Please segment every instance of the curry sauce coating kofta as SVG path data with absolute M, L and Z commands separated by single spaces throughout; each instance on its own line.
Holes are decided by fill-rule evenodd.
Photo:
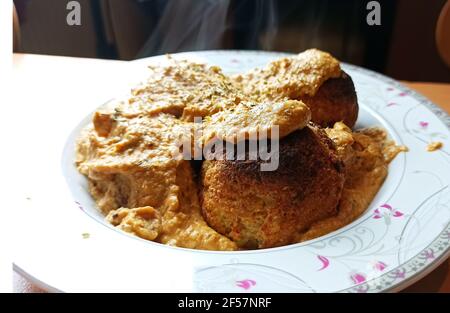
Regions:
M 230 77 L 224 74 L 218 67 L 170 58 L 167 63 L 149 66 L 151 73 L 147 80 L 133 89 L 126 97 L 118 99 L 99 109 L 93 116 L 92 122 L 83 129 L 77 141 L 76 164 L 79 171 L 87 177 L 90 192 L 107 221 L 119 229 L 140 237 L 173 246 L 209 250 L 230 250 L 274 247 L 304 241 L 324 235 L 352 222 L 367 208 L 386 177 L 390 160 L 404 148 L 387 139 L 386 132 L 373 128 L 357 131 L 350 130 L 359 114 L 355 89 L 350 76 L 343 72 L 338 61 L 328 53 L 313 49 L 271 62 L 265 67 Z M 278 165 L 276 171 L 262 171 L 263 166 L 272 161 L 253 160 L 246 155 L 243 161 L 207 160 L 202 164 L 174 157 L 180 150 L 179 143 L 201 128 L 203 132 L 201 137 L 191 142 L 191 147 L 225 140 L 232 145 L 240 140 L 245 142 L 267 131 L 265 140 L 281 137 Z M 196 116 L 204 119 L 203 126 L 196 122 Z
M 292 133 L 280 140 L 279 147 L 279 167 L 274 171 L 260 171 L 261 160 L 208 160 L 203 163 L 201 176 L 202 184 L 200 197 L 203 215 L 209 225 L 220 233 L 235 241 L 240 248 L 251 249 L 275 247 L 293 243 L 297 233 L 307 230 L 315 221 L 336 215 L 339 201 L 344 183 L 344 166 L 337 154 L 333 143 L 326 135 L 323 130 L 312 124 Z
M 315 49 L 309 49 L 299 54 L 275 60 L 264 67 L 251 70 L 244 74 L 234 75 L 233 80 L 234 84 L 245 94 L 260 101 L 276 101 L 282 99 L 301 100 L 310 108 L 312 116 L 311 121 L 323 127 L 332 127 L 337 122 L 343 122 L 349 127 L 354 127 L 358 114 L 358 105 L 356 92 L 351 77 L 341 69 L 339 61 L 328 53 Z

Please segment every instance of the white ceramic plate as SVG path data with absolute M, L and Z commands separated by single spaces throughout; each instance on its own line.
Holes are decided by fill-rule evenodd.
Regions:
M 42 287 L 52 291 L 150 291 L 171 292 L 175 291 L 292 292 L 365 292 L 394 291 L 405 287 L 425 275 L 447 258 L 450 252 L 450 145 L 449 116 L 423 97 L 392 79 L 358 67 L 344 64 L 343 67 L 353 78 L 357 91 L 360 111 L 357 127 L 381 125 L 397 143 L 408 146 L 411 151 L 399 155 L 390 165 L 388 177 L 367 211 L 350 225 L 317 239 L 284 247 L 254 251 L 228 252 L 209 252 L 170 247 L 136 238 L 116 230 L 104 223 L 86 189 L 86 179 L 74 169 L 74 141 L 81 127 L 89 121 L 89 116 L 77 125 L 66 125 L 52 136 L 54 140 L 44 153 L 32 156 L 36 166 L 30 174 L 22 207 L 26 218 L 20 220 L 24 232 L 18 239 L 15 261 L 15 269 Z M 218 65 L 227 73 L 242 72 L 285 55 L 278 53 L 231 51 L 207 51 L 181 54 L 174 56 Z M 142 77 L 147 64 L 164 61 L 162 56 L 131 62 L 130 67 L 135 66 L 136 77 Z M 427 153 L 426 146 L 431 141 L 442 141 L 443 149 Z M 38 136 L 40 130 L 36 129 L 34 135 Z M 85 116 L 96 107 L 91 107 Z

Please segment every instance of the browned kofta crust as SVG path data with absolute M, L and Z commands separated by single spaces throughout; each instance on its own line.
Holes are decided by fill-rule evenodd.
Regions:
M 310 108 L 312 116 L 311 120 L 315 123 L 323 127 L 333 127 L 334 123 L 343 121 L 349 128 L 353 127 L 358 116 L 358 106 L 357 97 L 353 81 L 349 75 L 342 71 L 342 75 L 337 78 L 332 78 L 325 81 L 314 96 L 303 95 L 298 99 L 301 100 Z
M 335 215 L 344 183 L 344 165 L 337 155 L 333 143 L 321 129 L 311 124 L 303 129 L 294 132 L 280 140 L 280 160 L 278 169 L 274 171 L 260 171 L 261 160 L 255 161 L 248 160 L 244 161 L 213 160 L 204 162 L 202 168 L 202 190 L 200 196 L 203 215 L 209 225 L 217 231 L 233 240 L 242 248 L 265 248 L 285 245 L 293 242 L 294 235 L 307 229 L 316 221 Z

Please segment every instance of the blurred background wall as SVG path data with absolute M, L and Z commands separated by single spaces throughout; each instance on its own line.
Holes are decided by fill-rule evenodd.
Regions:
M 69 26 L 66 22 L 68 0 L 14 0 L 19 22 L 20 41 L 17 52 L 128 60 L 166 53 L 211 49 L 244 49 L 298 52 L 313 47 L 328 51 L 343 61 L 359 65 L 384 73 L 397 79 L 450 82 L 450 70 L 438 53 L 435 38 L 437 20 L 447 0 L 392 0 L 378 1 L 381 5 L 381 26 L 369 26 L 366 22 L 367 11 L 366 6 L 368 1 L 360 0 L 299 0 L 295 1 L 259 0 L 78 0 L 81 6 L 81 26 Z M 445 31 L 450 39 L 450 29 Z

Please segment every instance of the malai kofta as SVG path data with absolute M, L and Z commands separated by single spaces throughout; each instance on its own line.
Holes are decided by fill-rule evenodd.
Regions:
M 76 167 L 87 178 L 90 192 L 108 222 L 118 229 L 145 239 L 173 246 L 211 250 L 231 250 L 275 247 L 315 238 L 350 223 L 366 209 L 386 177 L 388 163 L 402 148 L 387 140 L 385 131 L 376 128 L 352 131 L 359 110 L 352 80 L 340 67 L 339 62 L 328 53 L 312 49 L 297 55 L 272 62 L 265 68 L 229 78 L 219 67 L 168 58 L 167 64 L 151 66 L 149 78 L 132 90 L 128 96 L 113 102 L 95 112 L 91 123 L 84 128 L 77 141 Z M 253 135 L 265 132 L 265 140 L 279 139 L 278 169 L 261 172 L 261 159 L 225 160 L 188 160 L 179 156 L 187 152 L 193 153 L 210 141 L 226 142 L 230 145 L 249 144 Z M 280 138 L 272 138 L 270 134 L 275 128 Z M 197 138 L 195 134 L 202 129 L 204 133 Z M 203 124 L 197 123 L 197 118 L 203 118 Z M 220 155 L 219 151 L 212 151 L 212 155 Z

